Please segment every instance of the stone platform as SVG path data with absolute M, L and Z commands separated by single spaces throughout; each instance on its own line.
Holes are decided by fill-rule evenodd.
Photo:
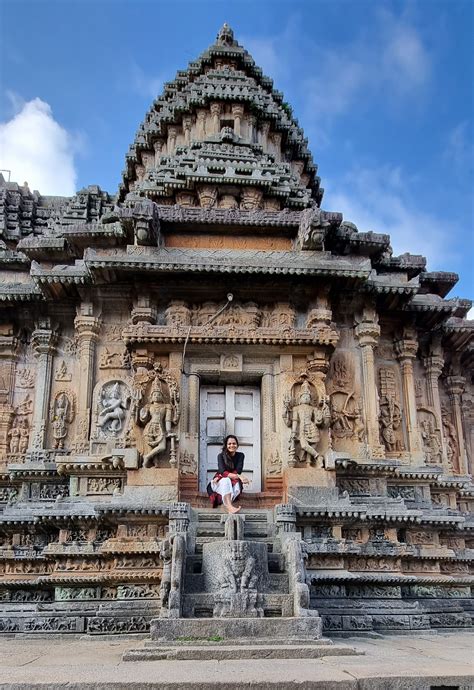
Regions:
M 237 690 L 241 688 L 283 690 L 294 687 L 304 690 L 429 690 L 441 687 L 460 690 L 471 690 L 474 686 L 474 667 L 472 661 L 474 634 L 465 632 L 450 633 L 430 633 L 369 639 L 355 637 L 345 641 L 359 655 L 325 656 L 318 658 L 299 658 L 297 644 L 292 658 L 267 658 L 225 659 L 225 667 L 214 659 L 168 660 L 124 662 L 123 655 L 129 650 L 146 643 L 138 638 L 109 636 L 91 638 L 72 635 L 65 637 L 28 637 L 0 639 L 0 688 L 12 690 L 61 690 L 66 687 L 70 690 L 96 689 L 119 690 L 203 690 L 222 687 L 222 674 L 225 670 L 226 690 Z M 327 646 L 324 639 L 313 647 Z
M 191 642 L 166 646 L 161 643 L 147 643 L 143 648 L 128 650 L 123 657 L 123 661 L 192 660 L 202 661 L 207 660 L 225 661 L 223 660 L 266 659 L 313 659 L 331 656 L 350 656 L 364 653 L 359 652 L 346 644 L 334 644 L 330 639 L 320 639 L 312 642 L 304 641 L 297 643 L 278 643 L 268 640 L 254 644 L 234 644 L 215 643 Z
M 321 638 L 322 632 L 322 623 L 320 618 L 312 617 L 305 617 L 295 618 L 235 618 L 153 619 L 150 626 L 151 639 L 156 641 L 160 640 L 171 641 L 186 638 L 203 639 L 217 637 L 227 640 L 247 639 L 252 640 L 262 638 L 286 641 L 293 638 L 299 638 L 307 641 Z

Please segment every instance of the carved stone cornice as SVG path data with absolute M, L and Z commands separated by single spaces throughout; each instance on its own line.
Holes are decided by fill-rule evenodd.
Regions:
M 18 347 L 18 339 L 13 335 L 0 335 L 0 359 L 9 358 L 9 359 L 16 356 Z
M 184 343 L 186 339 L 191 343 L 212 343 L 253 345 L 257 344 L 274 345 L 326 345 L 334 347 L 338 342 L 339 334 L 331 329 L 320 331 L 303 330 L 291 329 L 283 333 L 279 329 L 259 328 L 250 333 L 248 326 L 243 325 L 232 328 L 228 327 L 213 327 L 212 330 L 203 326 L 197 326 L 192 328 L 187 339 L 187 333 L 180 329 L 172 329 L 168 326 L 156 325 L 141 322 L 136 325 L 125 327 L 121 334 L 126 344 L 137 343 Z

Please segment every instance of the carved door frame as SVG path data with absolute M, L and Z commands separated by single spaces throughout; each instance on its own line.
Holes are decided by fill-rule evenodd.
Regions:
M 186 368 L 188 374 L 182 382 L 182 398 L 183 403 L 181 422 L 181 444 L 182 451 L 186 450 L 197 458 L 199 454 L 200 404 L 200 389 L 202 385 L 213 384 L 246 385 L 260 387 L 261 447 L 262 489 L 264 492 L 267 478 L 266 471 L 269 460 L 281 441 L 277 433 L 276 400 L 280 399 L 280 377 L 276 374 L 280 373 L 280 354 L 269 355 L 266 359 L 260 357 L 258 362 L 253 362 L 250 357 L 243 356 L 239 353 L 241 364 L 240 371 L 230 373 L 221 367 L 224 358 L 201 357 L 197 354 L 189 356 Z
M 249 493 L 261 492 L 262 483 L 261 438 L 261 393 L 260 386 L 250 385 L 220 384 L 222 385 L 201 385 L 200 390 L 200 422 L 199 445 L 199 461 L 198 478 L 200 491 L 205 491 L 208 482 L 217 468 L 216 456 L 220 451 L 225 435 L 236 434 L 240 444 L 239 450 L 246 456 L 243 473 L 250 481 L 250 486 L 245 490 Z M 207 405 L 213 395 L 218 405 L 213 409 Z M 211 454 L 214 459 L 209 467 L 209 447 L 213 448 Z M 243 396 L 240 401 L 243 408 L 238 406 L 238 395 Z

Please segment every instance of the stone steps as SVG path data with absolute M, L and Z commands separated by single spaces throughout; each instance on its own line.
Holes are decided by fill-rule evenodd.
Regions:
M 140 661 L 173 660 L 183 661 L 188 660 L 215 660 L 219 661 L 245 659 L 317 659 L 329 656 L 353 656 L 363 654 L 352 647 L 340 644 L 334 644 L 327 640 L 318 640 L 314 643 L 286 644 L 274 644 L 276 643 L 225 645 L 211 644 L 194 644 L 164 647 L 162 645 L 129 650 L 123 654 L 123 661 L 135 662 Z
M 194 618 L 154 618 L 150 624 L 150 635 L 152 640 L 168 643 L 187 638 L 198 639 L 220 639 L 229 641 L 251 639 L 253 645 L 257 639 L 266 639 L 271 638 L 275 644 L 286 644 L 289 639 L 304 639 L 307 643 L 322 638 L 322 620 L 317 614 L 315 616 L 295 617 L 225 618 L 200 617 Z M 281 598 L 289 595 L 280 595 Z

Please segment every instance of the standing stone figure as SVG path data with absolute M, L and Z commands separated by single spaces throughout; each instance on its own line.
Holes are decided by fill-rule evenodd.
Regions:
M 298 442 L 301 449 L 299 460 L 309 465 L 322 464 L 323 460 L 316 447 L 320 440 L 320 428 L 329 423 L 330 413 L 325 396 L 320 399 L 317 407 L 313 404 L 310 384 L 305 380 L 301 385 L 297 405 L 288 404 L 284 415 L 287 425 L 291 427 L 290 444 L 289 454 L 292 459 L 296 454 L 296 446 Z
M 20 430 L 19 426 L 15 424 L 9 431 L 8 435 L 10 438 L 9 450 L 11 454 L 16 454 L 19 452 Z
M 163 394 L 159 388 L 152 390 L 150 403 L 140 410 L 140 419 L 143 423 L 149 420 L 144 429 L 144 438 L 146 442 L 152 450 L 144 456 L 144 467 L 151 467 L 154 463 L 154 458 L 166 449 L 167 435 L 171 432 L 172 418 L 172 409 L 171 405 L 164 402 Z
M 20 431 L 20 435 L 18 451 L 22 454 L 26 453 L 28 448 L 29 434 L 29 429 L 28 422 L 25 417 L 20 423 L 19 429 Z
M 63 449 L 66 436 L 68 432 L 68 426 L 72 420 L 73 414 L 72 405 L 66 393 L 62 392 L 57 397 L 52 407 L 51 415 L 54 443 L 54 448 L 59 449 Z

